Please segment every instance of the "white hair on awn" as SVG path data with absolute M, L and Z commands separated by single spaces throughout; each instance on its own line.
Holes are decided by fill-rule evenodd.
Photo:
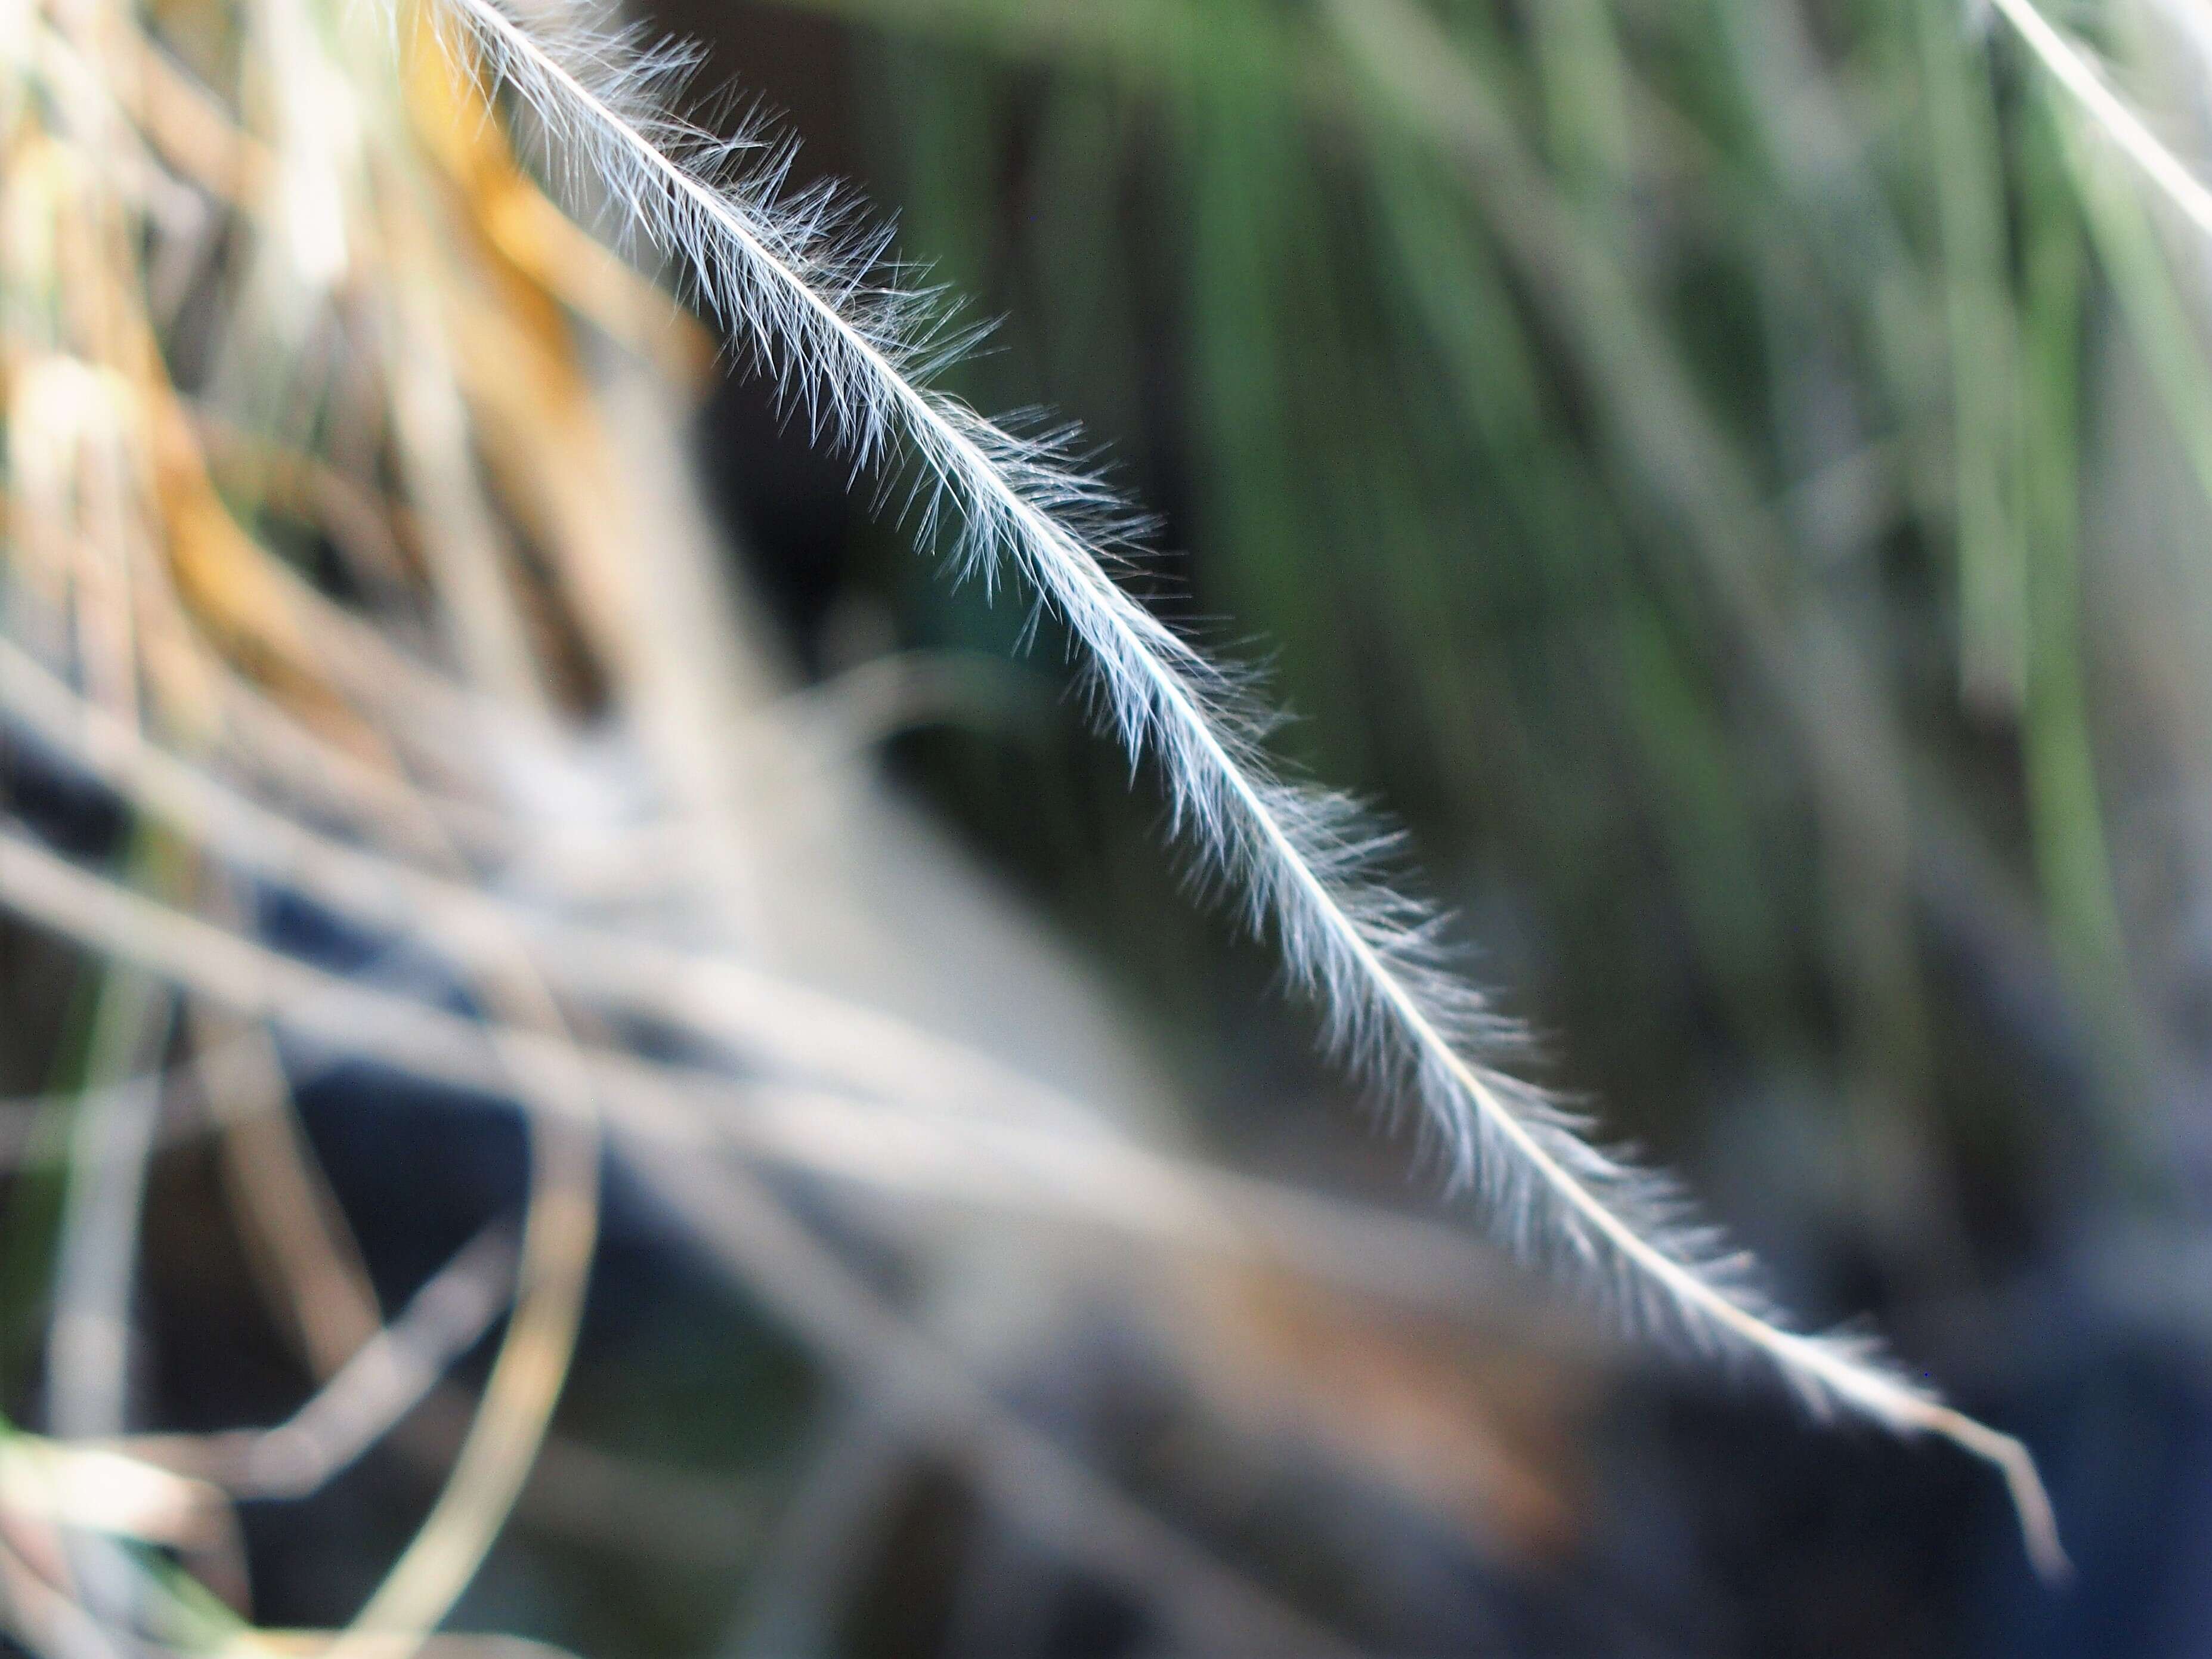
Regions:
M 520 18 L 501 0 L 439 0 L 494 84 L 507 87 L 543 124 L 549 172 L 589 189 L 624 239 L 641 240 L 672 261 L 702 307 L 751 348 L 817 435 L 840 445 L 855 465 L 909 477 L 924 540 L 944 532 L 957 572 L 988 583 L 1014 576 L 1056 611 L 1081 649 L 1100 720 L 1133 757 L 1151 756 L 1169 794 L 1174 826 L 1206 873 L 1237 897 L 1246 922 L 1274 933 L 1293 981 L 1320 1007 L 1333 1048 L 1421 1127 L 1456 1184 L 1475 1189 L 1496 1231 L 1524 1255 L 1562 1267 L 1595 1289 L 1637 1328 L 1720 1357 L 1765 1364 L 1817 1412 L 1846 1411 L 1902 1431 L 1938 1433 L 2002 1470 L 2039 1566 L 2063 1566 L 2046 1498 L 2022 1446 L 1942 1404 L 1859 1338 L 1795 1330 L 1748 1281 L 1747 1260 L 1692 1223 L 1666 1182 L 1591 1143 L 1560 1103 L 1487 1060 L 1514 1032 L 1442 958 L 1439 916 L 1377 872 L 1392 838 L 1345 797 L 1285 776 L 1264 752 L 1270 720 L 1242 678 L 1203 656 L 1121 586 L 1142 526 L 1119 495 L 1076 461 L 1072 430 L 1028 433 L 985 417 L 933 385 L 933 375 L 974 340 L 940 293 L 904 283 L 884 232 L 864 228 L 830 187 L 784 192 L 792 150 L 749 125 L 720 138 L 671 114 L 669 98 L 696 59 L 567 10 L 556 24 Z

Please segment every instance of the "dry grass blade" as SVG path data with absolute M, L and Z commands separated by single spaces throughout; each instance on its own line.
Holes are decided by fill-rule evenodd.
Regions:
M 241 1497 L 296 1498 L 319 1489 L 392 1429 L 432 1389 L 446 1370 L 482 1337 L 511 1298 L 515 1244 L 511 1224 L 494 1222 L 426 1283 L 391 1323 L 380 1328 L 296 1413 L 270 1429 L 197 1437 L 142 1437 L 127 1443 L 129 1452 L 191 1474 Z
M 642 1080 L 639 1063 L 611 1054 L 589 1059 L 571 1042 L 520 1030 L 501 1030 L 317 973 L 82 872 L 13 833 L 0 830 L 0 899 L 70 937 L 137 963 L 246 1016 L 303 1021 L 345 1049 L 465 1089 L 520 1091 L 557 1124 L 597 1123 L 603 1109 L 664 1197 L 708 1249 L 727 1253 L 792 1321 L 862 1373 L 899 1376 L 925 1417 L 953 1449 L 973 1447 L 994 1491 L 1073 1556 L 1146 1599 L 1163 1598 L 1209 1639 L 1259 1640 L 1269 1651 L 1342 1652 L 1334 1638 L 1225 1570 L 1020 1421 L 879 1304 L 745 1176 L 700 1162 L 700 1117 Z M 427 1527 L 413 1546 L 424 1565 L 373 1601 L 346 1637 L 349 1644 L 372 1644 L 423 1627 L 422 1595 L 449 1594 L 460 1547 L 478 1547 L 473 1524 L 491 1500 L 456 1482 L 461 1519 L 445 1533 Z M 532 1430 L 532 1414 L 507 1403 L 479 1421 L 510 1436 Z M 556 1076 L 565 1084 L 558 1093 L 537 1092 Z M 590 1104 L 567 1085 L 585 1083 Z M 462 1546 L 447 1540 L 463 1525 Z

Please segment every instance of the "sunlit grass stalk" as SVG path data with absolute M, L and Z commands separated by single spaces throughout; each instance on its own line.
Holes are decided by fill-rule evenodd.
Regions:
M 1942 1406 L 1856 1341 L 1789 1329 L 1705 1231 L 1674 1224 L 1674 1200 L 1642 1172 L 1589 1145 L 1554 1102 L 1479 1057 L 1508 1031 L 1438 955 L 1439 920 L 1373 872 L 1390 842 L 1340 799 L 1284 778 L 1265 754 L 1269 722 L 1239 677 L 1218 668 L 1156 618 L 1115 579 L 1139 547 L 1139 526 L 1096 477 L 1071 467 L 1072 434 L 1030 437 L 985 419 L 930 381 L 968 343 L 933 295 L 901 287 L 880 235 L 855 231 L 842 202 L 821 190 L 781 198 L 787 152 L 760 163 L 755 137 L 718 141 L 671 118 L 660 94 L 688 63 L 616 34 L 527 22 L 495 0 L 440 0 L 446 17 L 543 123 L 559 166 L 587 171 L 619 210 L 619 226 L 673 258 L 707 307 L 758 350 L 794 405 L 862 466 L 913 467 L 921 538 L 948 532 L 956 569 L 988 583 L 1016 574 L 1058 613 L 1082 648 L 1103 723 L 1135 755 L 1154 757 L 1184 839 L 1254 926 L 1273 930 L 1293 977 L 1322 1007 L 1333 1045 L 1419 1121 L 1456 1180 L 1482 1191 L 1493 1226 L 1526 1252 L 1573 1267 L 1607 1289 L 1638 1323 L 1729 1354 L 1762 1358 L 1814 1406 L 1844 1407 L 1897 1429 L 1942 1434 L 2004 1470 L 2039 1565 L 2057 1571 L 2062 1560 L 2033 1467 L 2018 1443 Z

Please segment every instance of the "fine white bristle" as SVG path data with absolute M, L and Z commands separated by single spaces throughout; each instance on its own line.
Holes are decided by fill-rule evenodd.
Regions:
M 1250 925 L 1274 934 L 1293 980 L 1320 1009 L 1336 1051 L 1426 1133 L 1456 1183 L 1474 1188 L 1497 1231 L 1520 1251 L 1599 1289 L 1636 1328 L 1727 1358 L 1762 1361 L 1816 1410 L 1845 1409 L 1897 1430 L 1941 1434 L 2003 1470 L 2037 1565 L 2056 1573 L 2064 1560 L 2033 1463 L 2021 1445 L 1943 1406 L 1856 1339 L 1808 1334 L 1788 1328 L 1707 1231 L 1686 1224 L 1664 1182 L 1591 1144 L 1558 1103 L 1485 1060 L 1510 1031 L 1440 957 L 1435 915 L 1376 872 L 1387 839 L 1350 801 L 1285 777 L 1263 751 L 1269 721 L 1248 690 L 1151 613 L 1116 579 L 1135 552 L 1139 522 L 1115 492 L 1076 463 L 1070 434 L 1030 434 L 988 420 L 932 384 L 932 374 L 970 343 L 939 295 L 901 285 L 884 236 L 860 229 L 830 190 L 782 192 L 790 152 L 750 132 L 718 139 L 670 115 L 665 99 L 692 59 L 566 13 L 553 25 L 520 16 L 500 0 L 441 0 L 491 82 L 508 87 L 543 126 L 550 173 L 580 179 L 618 216 L 617 228 L 672 259 L 700 301 L 779 379 L 791 405 L 862 466 L 912 478 L 922 537 L 951 545 L 958 572 L 986 581 L 1017 577 L 1058 613 L 1082 649 L 1101 720 L 1133 757 L 1150 755 L 1170 795 L 1173 823 L 1209 877 L 1237 897 Z

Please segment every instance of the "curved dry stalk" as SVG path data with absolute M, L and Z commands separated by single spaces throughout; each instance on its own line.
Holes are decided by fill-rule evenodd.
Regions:
M 358 925 L 424 940 L 479 978 L 512 963 L 499 939 L 511 933 L 562 988 L 631 1013 L 642 1012 L 796 1080 L 798 1087 L 756 1083 L 738 1118 L 715 1106 L 710 1116 L 755 1152 L 882 1191 L 1086 1219 L 1136 1237 L 1278 1258 L 1308 1273 L 1397 1300 L 1459 1305 L 1486 1273 L 1482 1259 L 1449 1232 L 1427 1224 L 1365 1212 L 1155 1153 L 1123 1138 L 1095 1112 L 920 1028 L 746 967 L 736 959 L 692 953 L 550 917 L 334 842 L 222 787 L 74 696 L 14 647 L 0 640 L 0 702 L 30 733 L 213 856 L 264 879 L 291 885 Z M 379 994 L 354 985 L 343 992 L 349 1006 Z M 308 1017 L 313 1030 L 343 1024 L 335 1007 L 330 1019 Z M 710 1079 L 701 1079 L 692 1094 L 710 1099 Z
M 307 1358 L 325 1393 L 371 1347 L 390 1335 L 371 1286 L 347 1267 L 359 1252 L 344 1214 L 315 1200 L 322 1176 L 313 1149 L 298 1134 L 290 1091 L 319 1072 L 319 1061 L 346 1062 L 340 1049 L 279 1058 L 270 1033 L 258 1024 L 224 1036 L 224 1016 L 211 1002 L 196 1000 L 190 1009 L 199 1033 L 190 1064 L 210 1106 L 221 1105 L 222 1121 L 178 1119 L 182 1130 L 221 1129 L 230 1144 L 270 1120 L 283 1136 L 254 1160 L 254 1184 L 243 1198 L 288 1280 L 276 1292 L 301 1330 Z M 729 1490 L 669 1485 L 667 1474 L 648 1474 L 609 1455 L 548 1435 L 518 1502 L 518 1512 L 540 1526 L 633 1553 L 685 1549 L 703 1565 L 725 1565 L 744 1523 L 733 1526 Z M 433 1381 L 397 1429 L 397 1449 L 426 1470 L 441 1473 L 475 1414 L 476 1402 L 456 1383 Z M 511 1301 L 514 1240 L 511 1224 L 495 1221 L 471 1248 L 480 1259 L 456 1256 L 439 1277 L 489 1271 L 483 1255 L 501 1238 L 505 1265 L 496 1275 L 507 1286 L 489 1312 L 494 1317 Z M 185 1449 L 194 1458 L 214 1454 L 239 1462 L 232 1439 L 219 1436 Z M 431 1344 L 403 1343 L 418 1355 L 412 1365 L 443 1369 L 423 1355 L 443 1340 L 433 1333 Z M 266 1188 L 291 1187 L 292 1200 L 265 1213 Z M 336 1463 L 347 1448 L 343 1442 L 315 1451 L 325 1468 Z M 229 1474 L 194 1462 L 192 1468 L 229 1484 Z M 457 1299 L 470 1302 L 477 1292 L 456 1285 Z M 428 1284 L 410 1301 L 410 1310 L 429 1292 Z M 244 1439 L 273 1446 L 265 1435 Z M 442 1310 L 436 1322 L 453 1329 Z
M 392 1640 L 418 1647 L 457 1602 L 512 1512 L 550 1425 L 551 1416 L 573 1359 L 599 1230 L 602 1116 L 590 1082 L 577 1061 L 568 1017 L 515 937 L 505 933 L 487 939 L 475 987 L 491 1008 L 540 1038 L 526 1050 L 505 1041 L 495 1046 L 498 1066 L 523 1112 L 528 1133 L 530 1174 L 520 1248 L 514 1304 L 479 1404 L 433 1509 L 377 1589 L 332 1645 L 332 1655 L 359 1656 Z M 349 1364 L 372 1365 L 381 1333 Z
M 525 1217 L 522 1297 L 496 1357 L 482 1401 L 440 1500 L 379 1591 L 355 1622 L 350 1640 L 419 1644 L 455 1601 L 499 1529 L 532 1462 L 568 1365 L 597 1233 L 598 1152 L 596 1115 L 587 1097 L 568 1089 L 565 1111 L 549 1115 L 533 1105 L 555 1082 L 541 1081 L 536 1091 L 523 1091 L 533 1154 L 532 1188 Z M 302 1450 L 343 1462 L 388 1425 L 380 1419 L 404 1409 L 413 1375 L 397 1376 L 398 1399 L 370 1399 L 374 1387 L 395 1388 L 392 1360 L 408 1357 L 389 1328 L 362 1352 L 298 1422 L 276 1432 L 267 1468 L 247 1465 L 246 1476 L 280 1486 L 320 1480 L 299 1462 Z M 439 1324 L 447 1346 L 461 1339 L 457 1327 L 474 1320 L 476 1303 L 456 1309 L 449 1294 L 420 1303 L 424 1320 Z M 569 1078 L 556 1036 L 531 1056 L 541 1077 Z M 495 1060 L 492 1070 L 514 1079 L 508 1063 Z M 135 1232 L 110 1227 L 104 1231 L 127 1241 Z
M 330 1653 L 354 1658 L 395 1635 L 416 1644 L 442 1621 L 477 1570 L 512 1510 L 545 1433 L 573 1353 L 591 1256 L 597 1241 L 599 1154 L 598 1114 L 589 1109 L 580 1123 L 559 1114 L 533 1110 L 532 1187 L 521 1248 L 520 1297 L 477 1415 L 433 1512 Z M 522 1088 L 526 1101 L 564 1072 L 557 1048 L 535 1085 Z
M 587 165 L 607 182 L 626 231 L 644 236 L 678 264 L 708 307 L 756 346 L 794 401 L 862 467 L 903 459 L 920 470 L 914 496 L 924 541 L 947 527 L 956 569 L 987 583 L 1011 571 L 1054 609 L 1082 647 L 1102 720 L 1133 755 L 1154 757 L 1180 830 L 1204 869 L 1235 894 L 1249 924 L 1273 928 L 1292 978 L 1321 1006 L 1333 1046 L 1418 1114 L 1457 1182 L 1480 1187 L 1494 1227 L 1524 1253 L 1554 1258 L 1604 1289 L 1634 1322 L 1718 1352 L 1761 1359 L 1816 1408 L 1846 1407 L 1894 1429 L 1947 1437 L 2002 1471 L 2038 1567 L 2055 1574 L 2064 1566 L 2046 1499 L 2024 1447 L 1941 1404 L 1859 1340 L 1795 1331 L 1747 1282 L 1742 1257 L 1720 1255 L 1705 1234 L 1669 1224 L 1672 1194 L 1644 1172 L 1591 1146 L 1556 1103 L 1480 1058 L 1507 1029 L 1441 959 L 1438 919 L 1373 872 L 1389 842 L 1341 799 L 1291 781 L 1272 767 L 1263 749 L 1270 722 L 1238 679 L 1206 659 L 1136 600 L 1113 575 L 1133 556 L 1139 528 L 1109 489 L 1070 465 L 1070 435 L 1024 436 L 931 386 L 932 373 L 968 343 L 931 296 L 898 287 L 880 236 L 854 235 L 840 204 L 822 191 L 778 201 L 787 150 L 742 171 L 755 137 L 715 140 L 670 118 L 658 94 L 684 63 L 585 27 L 562 33 L 520 19 L 500 0 L 441 0 L 446 15 L 543 123 L 562 166 Z
M 1272 1251 L 1307 1271 L 1396 1299 L 1462 1304 L 1484 1267 L 1455 1236 L 1428 1224 L 1364 1212 L 1163 1156 L 1127 1140 L 1100 1114 L 925 1030 L 719 956 L 704 954 L 554 916 L 318 835 L 303 824 L 233 792 L 75 695 L 17 647 L 0 639 L 0 707 L 22 729 L 213 858 L 262 879 L 291 886 L 355 924 L 431 944 L 473 977 L 511 963 L 507 935 L 525 942 L 532 961 L 562 990 L 613 1010 L 647 1016 L 794 1080 L 799 1087 L 753 1086 L 744 1132 L 761 1151 L 883 1189 L 1079 1217 L 1142 1237 Z
M 329 297 L 330 262 L 297 264 L 303 210 L 319 232 L 343 234 L 346 182 L 308 156 L 308 191 L 294 191 L 295 148 L 314 148 L 325 115 L 302 89 L 331 89 L 335 70 L 297 6 L 256 8 L 270 34 L 246 46 L 272 59 L 282 143 L 258 147 L 218 111 L 184 99 L 128 8 L 94 4 L 25 12 L 38 46 L 36 76 L 67 83 L 32 119 L 55 125 L 50 191 L 23 193 L 19 140 L 17 104 L 6 100 L 10 216 L 51 215 L 62 252 L 47 271 L 10 267 L 0 370 L 9 395 L 10 574 L 59 617 L 48 636 L 80 663 L 88 688 L 128 727 L 150 706 L 188 727 L 252 688 L 239 662 L 377 751 L 438 756 L 453 774 L 480 763 L 453 717 L 471 695 L 413 662 L 367 623 L 329 602 L 236 521 L 216 489 L 155 334 L 157 310 L 137 282 L 147 242 L 165 258 L 189 242 L 161 213 L 182 206 L 206 226 L 220 216 L 162 171 L 146 131 L 159 126 L 238 213 L 258 219 L 246 262 L 283 291 L 275 329 L 289 353 L 246 364 L 246 380 L 296 374 L 309 399 L 331 389 L 314 335 L 324 314 L 301 319 Z M 318 1644 L 414 1652 L 444 1617 L 496 1534 L 533 1461 L 570 1358 L 597 1231 L 599 1136 L 588 1099 L 562 1097 L 561 1111 L 543 1108 L 572 1076 L 552 1044 L 532 1050 L 537 1079 L 510 1079 L 529 1122 L 532 1188 L 523 1231 L 520 1295 L 478 1408 L 435 1506 L 352 1629 Z M 78 1163 L 86 1184 L 118 1194 L 69 1229 L 109 1260 L 129 1254 L 147 1133 L 130 1152 Z M 516 989 L 528 966 L 522 951 L 495 1000 L 510 1019 L 558 1027 L 555 1001 Z M 27 367 L 76 401 L 58 431 L 24 393 Z M 76 1274 L 59 1301 L 67 1324 L 56 1353 L 85 1373 L 70 1333 L 86 1323 Z M 63 1416 L 100 1409 L 119 1357 L 95 1386 L 61 1391 Z M 16 452 L 39 449 L 53 461 L 27 494 Z M 150 67 L 154 101 L 173 119 L 149 122 L 137 96 Z M 0 75 L 34 78 L 12 37 Z M 27 632 L 51 620 L 11 606 L 10 626 Z M 211 378 L 220 381 L 240 355 L 218 347 Z M 359 1370 L 323 1403 L 360 1396 Z M 422 809 L 402 783 L 394 791 L 410 822 Z M 9 258 L 42 243 L 10 231 Z
M 616 1127 L 700 1243 L 746 1269 L 745 1280 L 805 1334 L 863 1371 L 898 1377 L 948 1443 L 969 1445 L 988 1486 L 1073 1556 L 1143 1599 L 1167 1599 L 1210 1632 L 1266 1633 L 1265 1650 L 1340 1653 L 1336 1639 L 1242 1581 L 997 1403 L 952 1360 L 899 1322 L 741 1172 L 696 1156 L 717 1139 L 691 1101 L 668 1088 L 652 1063 L 522 1028 L 500 1028 L 370 989 L 307 966 L 73 866 L 9 828 L 0 827 L 0 902 L 89 948 L 122 958 L 250 1018 L 283 1020 L 349 1052 L 465 1091 L 518 1091 L 553 1121 Z M 392 1638 L 400 1601 L 380 1594 L 351 1629 L 363 1644 Z M 412 1596 L 419 1583 L 442 1589 L 447 1564 L 433 1553 L 413 1582 L 391 1577 Z M 568 1086 L 542 1092 L 555 1077 Z
M 657 1191 L 705 1249 L 740 1270 L 758 1295 L 854 1376 L 877 1379 L 896 1401 L 892 1410 L 917 1419 L 945 1449 L 961 1452 L 988 1495 L 1024 1518 L 1054 1547 L 1168 1615 L 1194 1651 L 1346 1656 L 1354 1650 L 1333 1633 L 1239 1577 L 1000 1404 L 962 1365 L 902 1319 L 787 1214 L 753 1176 L 740 1170 L 712 1170 L 656 1146 L 641 1152 Z
M 194 1045 L 187 1063 L 204 1109 L 198 1121 L 220 1136 L 220 1156 L 234 1223 L 241 1234 L 271 1315 L 292 1332 L 315 1376 L 327 1382 L 383 1327 L 383 1316 L 370 1272 L 295 1109 L 293 1080 L 288 1076 L 274 1032 L 263 1024 L 239 1021 L 204 1001 L 188 1010 Z
M 505 1523 L 546 1431 L 574 1348 L 598 1233 L 599 1146 L 597 1115 L 587 1092 L 562 1060 L 562 1015 L 520 949 L 494 950 L 487 940 L 487 994 L 509 1016 L 547 1036 L 529 1062 L 539 1069 L 534 1086 L 514 1074 L 511 1059 L 498 1062 L 520 1097 L 529 1132 L 530 1187 L 524 1216 L 517 1298 L 482 1397 L 432 1510 L 337 1643 L 420 1643 L 446 1617 Z M 233 526 L 226 538 L 241 559 L 278 573 L 257 576 L 264 605 L 314 645 L 319 659 L 361 694 L 380 679 L 401 696 L 436 700 L 434 681 L 389 672 L 400 655 L 386 641 L 270 560 L 253 561 L 254 545 Z M 248 690 L 194 634 L 189 612 L 157 570 L 146 586 L 219 684 Z M 391 796 L 434 848 L 453 856 L 449 842 L 416 792 L 396 781 Z M 204 477 L 173 393 L 158 386 L 150 395 L 160 415 L 174 431 L 194 482 Z M 560 1097 L 563 1110 L 546 1110 L 548 1095 Z
M 503 1220 L 490 1224 L 451 1258 L 295 1413 L 273 1427 L 209 1434 L 133 1436 L 121 1443 L 121 1450 L 212 1483 L 238 1497 L 295 1498 L 310 1495 L 356 1462 L 430 1392 L 445 1372 L 482 1337 L 510 1301 L 516 1254 L 513 1225 Z

